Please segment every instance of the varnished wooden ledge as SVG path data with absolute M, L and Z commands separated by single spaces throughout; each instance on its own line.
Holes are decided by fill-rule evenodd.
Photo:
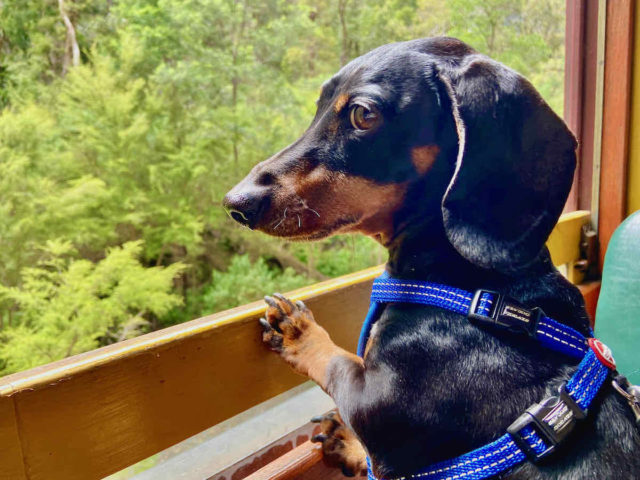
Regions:
M 134 355 L 206 333 L 236 322 L 258 317 L 264 314 L 265 302 L 259 301 L 204 317 L 125 341 L 11 375 L 0 377 L 0 395 L 10 395 L 21 390 L 41 387 L 81 372 Z M 286 294 L 293 300 L 300 300 L 313 302 L 336 291 L 370 282 L 384 270 L 381 265 L 296 290 Z
M 255 303 L 223 312 L 0 379 L 0 479 L 85 479 L 100 478 L 133 464 L 297 385 L 306 379 L 295 374 L 261 344 L 261 332 L 257 320 L 264 312 L 264 302 Z M 291 292 L 291 298 L 304 300 L 337 343 L 347 349 L 354 349 L 361 323 L 367 311 L 371 282 L 381 272 L 382 266 L 366 270 Z

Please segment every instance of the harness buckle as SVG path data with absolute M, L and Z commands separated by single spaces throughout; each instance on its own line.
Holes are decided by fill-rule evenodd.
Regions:
M 529 309 L 513 298 L 495 291 L 479 289 L 475 293 L 466 317 L 471 321 L 475 321 L 481 324 L 488 324 L 512 331 L 525 333 L 532 338 L 536 337 L 537 328 L 540 318 L 545 315 L 543 311 L 537 307 Z M 481 305 L 484 294 L 490 294 L 493 298 L 492 303 L 487 314 L 478 313 L 478 309 Z M 484 309 L 488 308 L 483 305 Z
M 569 394 L 566 389 L 566 381 L 559 388 L 559 395 L 548 397 L 541 402 L 532 405 L 513 423 L 508 427 L 507 431 L 521 450 L 533 461 L 537 461 L 555 451 L 558 447 L 572 431 L 578 421 L 586 418 L 587 412 L 581 408 Z M 530 435 L 523 434 L 523 428 L 531 427 L 544 443 L 544 450 L 537 452 L 534 448 L 535 441 L 529 439 Z

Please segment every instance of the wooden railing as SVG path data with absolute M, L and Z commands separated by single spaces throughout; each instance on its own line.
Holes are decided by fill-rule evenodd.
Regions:
M 233 416 L 304 381 L 261 345 L 260 330 L 256 321 L 264 313 L 264 303 L 256 302 L 0 379 L 0 479 L 86 479 L 99 478 L 120 470 Z M 361 323 L 366 313 L 372 280 L 381 272 L 382 267 L 376 267 L 291 292 L 290 298 L 304 300 L 338 345 L 354 350 Z M 589 212 L 573 212 L 563 216 L 548 242 L 555 265 L 570 264 L 579 258 L 580 227 L 589 221 Z

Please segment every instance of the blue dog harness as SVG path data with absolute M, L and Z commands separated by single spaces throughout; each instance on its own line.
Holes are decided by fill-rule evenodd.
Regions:
M 398 480 L 413 478 L 423 480 L 475 480 L 484 479 L 505 471 L 528 460 L 536 461 L 552 453 L 573 429 L 578 421 L 586 417 L 589 407 L 610 373 L 615 370 L 615 363 L 609 349 L 595 338 L 587 338 L 574 329 L 548 318 L 539 308 L 529 309 L 513 299 L 494 291 L 479 290 L 474 293 L 440 284 L 390 278 L 386 272 L 374 281 L 369 312 L 364 322 L 358 344 L 358 355 L 363 357 L 371 329 L 385 303 L 413 303 L 438 307 L 464 315 L 472 322 L 481 325 L 489 325 L 516 332 L 525 333 L 546 347 L 581 360 L 574 375 L 560 387 L 558 395 L 549 397 L 531 406 L 507 429 L 507 433 L 491 443 L 453 459 L 434 464 L 415 474 Z M 378 480 L 372 473 L 371 464 L 368 458 L 368 480 Z

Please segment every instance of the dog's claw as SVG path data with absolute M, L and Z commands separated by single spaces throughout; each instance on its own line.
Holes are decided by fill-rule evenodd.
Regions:
M 279 293 L 274 293 L 273 296 L 274 297 L 281 302 L 279 306 L 283 310 L 285 314 L 290 314 L 295 308 L 294 304 L 287 298 L 283 295 Z
M 264 318 L 260 318 L 259 321 L 260 324 L 265 332 L 268 332 L 273 329 L 272 328 L 268 321 Z
M 269 296 L 265 296 L 264 299 L 265 303 L 266 303 L 271 307 L 275 308 L 281 311 L 280 307 L 273 297 Z
M 366 475 L 366 453 L 354 433 L 347 428 L 344 424 L 338 413 L 334 410 L 326 414 L 313 417 L 311 421 L 319 424 L 320 432 L 310 438 L 311 442 L 322 444 L 325 461 L 334 466 L 340 467 L 344 475 L 350 477 L 357 475 Z
M 300 302 L 294 304 L 281 294 L 277 293 L 264 298 L 266 305 L 263 317 L 259 321 L 262 331 L 262 340 L 270 349 L 280 354 L 285 361 L 299 373 L 308 376 L 311 369 L 311 363 L 316 358 L 304 353 L 308 350 L 301 347 L 305 344 L 330 344 L 329 334 L 316 323 L 311 311 Z

